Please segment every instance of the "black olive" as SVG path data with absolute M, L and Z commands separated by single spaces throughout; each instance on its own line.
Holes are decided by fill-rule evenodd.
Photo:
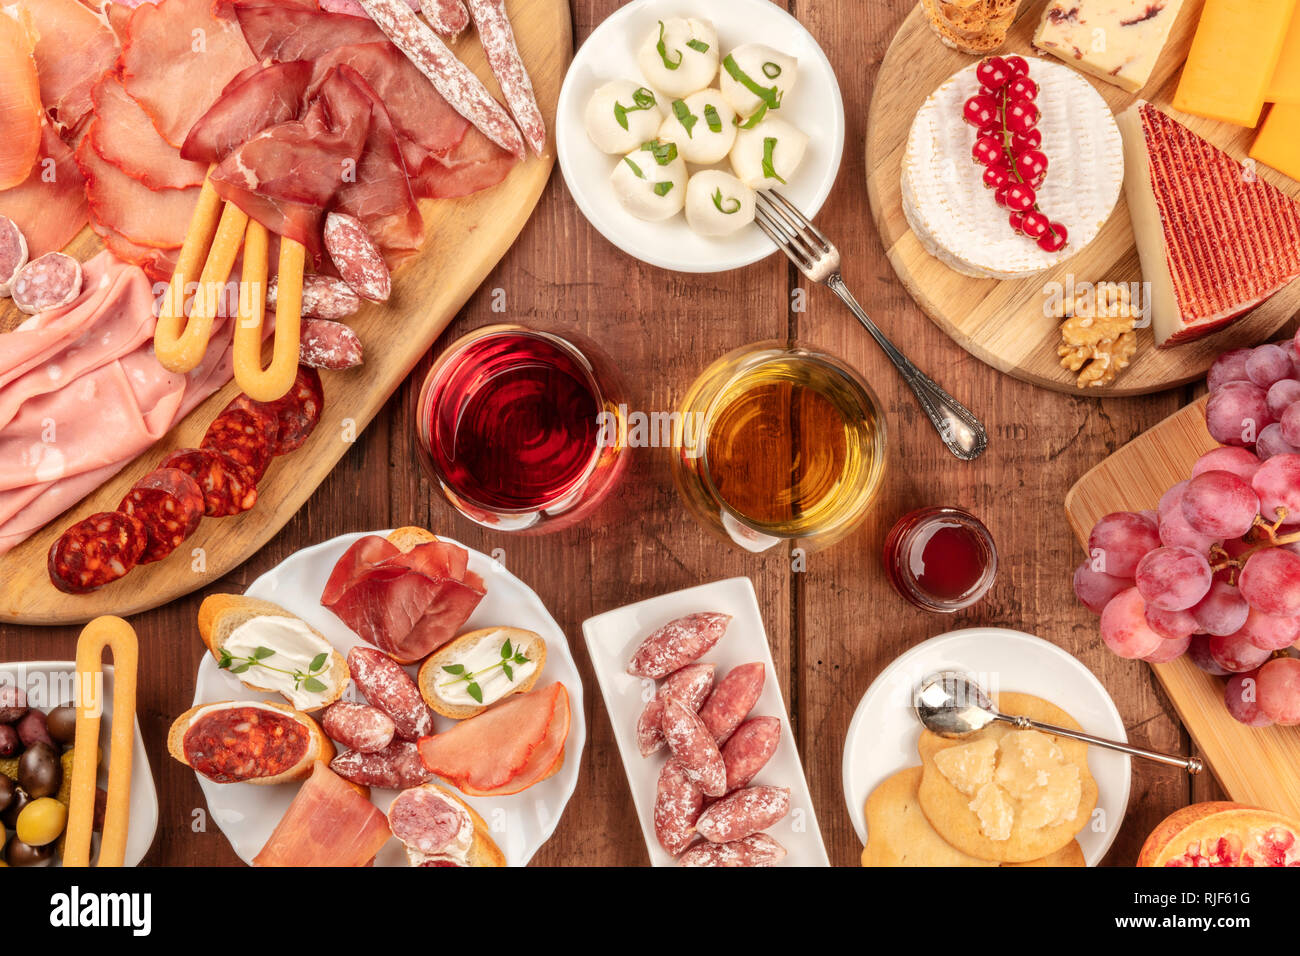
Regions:
M 62 782 L 62 767 L 59 756 L 49 744 L 38 742 L 24 751 L 19 761 L 17 782 L 32 799 L 56 795 Z
M 72 745 L 75 738 L 76 714 L 75 708 L 69 705 L 53 708 L 47 715 L 47 729 L 51 737 L 57 742 L 64 745 Z
M 57 841 L 38 847 L 31 846 L 18 840 L 16 836 L 10 840 L 5 856 L 6 862 L 12 867 L 32 866 L 45 862 L 53 857 Z
M 19 814 L 24 807 L 31 802 L 30 796 L 20 787 L 15 787 L 12 800 L 8 806 L 0 815 L 0 820 L 11 832 L 16 826 L 16 821 Z
M 16 798 L 17 792 L 17 788 L 14 782 L 8 776 L 0 775 L 0 815 L 6 811 Z

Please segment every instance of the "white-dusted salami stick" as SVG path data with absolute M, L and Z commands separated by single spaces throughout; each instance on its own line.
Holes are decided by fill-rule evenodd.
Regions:
M 546 141 L 546 126 L 536 99 L 529 75 L 523 63 L 506 9 L 504 0 L 467 0 L 490 66 L 500 86 L 508 105 L 528 144 L 537 155 L 542 155 Z
M 524 139 L 507 112 L 493 97 L 476 75 L 451 52 L 430 27 L 416 17 L 402 0 L 359 0 L 374 21 L 389 38 L 428 79 L 451 106 L 495 143 L 521 158 L 525 151 Z
M 462 0 L 425 0 L 421 5 L 421 10 L 425 15 L 435 32 L 443 36 L 456 37 L 469 25 L 469 15 Z

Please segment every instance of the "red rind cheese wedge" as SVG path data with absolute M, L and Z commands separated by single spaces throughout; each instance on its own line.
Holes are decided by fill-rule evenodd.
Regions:
M 387 819 L 365 796 L 329 769 L 325 763 L 317 761 L 311 776 L 302 786 L 266 844 L 254 859 L 254 865 L 273 867 L 327 866 L 367 866 L 391 835 Z
M 1199 338 L 1224 327 L 1274 294 L 1300 275 L 1300 204 L 1149 103 L 1139 101 L 1117 117 L 1125 149 L 1125 190 L 1147 291 L 1142 304 L 1149 309 L 1157 344 L 1162 348 Z
M 568 731 L 569 713 L 567 689 L 557 683 L 514 696 L 476 716 L 460 722 L 447 732 L 421 738 L 417 745 L 425 767 L 467 794 L 497 794 L 518 792 L 545 777 L 555 762 L 557 750 L 561 750 Z

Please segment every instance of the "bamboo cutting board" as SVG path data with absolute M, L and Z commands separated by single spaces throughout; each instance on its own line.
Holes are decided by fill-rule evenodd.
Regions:
M 51 586 L 46 569 L 46 552 L 64 529 L 94 512 L 115 510 L 127 490 L 171 449 L 198 445 L 211 420 L 239 392 L 233 382 L 203 403 L 175 428 L 95 492 L 0 558 L 0 621 L 25 624 L 81 623 L 101 614 L 130 615 L 161 605 L 220 578 L 260 548 L 298 511 L 516 239 L 542 194 L 554 163 L 553 125 L 560 86 L 572 53 L 570 14 L 566 0 L 507 0 L 517 42 L 551 133 L 545 157 L 532 156 L 514 168 L 503 183 L 467 198 L 422 202 L 427 234 L 425 249 L 395 273 L 392 298 L 381 305 L 366 304 L 348 322 L 363 340 L 365 363 L 355 370 L 322 373 L 326 408 L 317 429 L 300 449 L 273 462 L 260 484 L 257 506 L 240 516 L 203 520 L 195 533 L 178 551 L 162 561 L 137 567 L 126 577 L 86 596 L 66 595 Z M 453 50 L 500 95 L 472 28 L 452 45 Z M 103 247 L 87 227 L 66 251 L 84 261 Z M 0 314 L 0 330 L 11 327 Z
M 867 178 L 871 209 L 889 259 L 905 287 L 923 311 L 966 351 L 997 369 L 1032 384 L 1067 393 L 1078 393 L 1074 375 L 1059 366 L 1060 320 L 1046 314 L 1047 283 L 1113 281 L 1129 284 L 1142 278 L 1126 203 L 1122 194 L 1111 217 L 1091 245 L 1047 274 L 1020 280 L 977 279 L 958 274 L 927 254 L 908 226 L 901 206 L 901 164 L 913 118 L 928 95 L 953 73 L 977 59 L 945 47 L 931 29 L 920 4 L 907 17 L 889 46 L 875 83 L 866 141 Z M 1087 389 L 1089 395 L 1133 395 L 1150 393 L 1202 378 L 1214 358 L 1224 350 L 1265 340 L 1300 309 L 1300 280 L 1219 334 L 1167 350 L 1156 350 L 1150 328 L 1139 329 L 1137 355 L 1111 386 Z M 1172 114 L 1171 100 L 1201 11 L 1201 0 L 1186 2 L 1142 97 Z M 1175 113 L 1177 119 L 1234 157 L 1245 158 L 1255 130 Z M 1002 54 L 1015 53 L 1061 62 L 1031 46 L 1046 0 L 1023 2 Z M 1079 74 L 1092 83 L 1115 113 L 1126 109 L 1137 98 L 1115 86 Z M 1300 196 L 1300 184 L 1260 165 L 1258 175 L 1293 196 Z
M 1204 673 L 1184 657 L 1170 664 L 1146 665 L 1135 660 L 1132 665 L 1152 667 L 1196 745 L 1229 795 L 1237 801 L 1300 817 L 1300 727 L 1248 728 L 1230 717 L 1223 700 L 1223 680 Z M 1084 547 L 1095 520 L 1112 511 L 1155 509 L 1164 490 L 1189 476 L 1192 465 L 1201 454 L 1217 445 L 1204 426 L 1204 398 L 1164 420 L 1083 475 L 1066 496 L 1065 509 L 1075 535 Z

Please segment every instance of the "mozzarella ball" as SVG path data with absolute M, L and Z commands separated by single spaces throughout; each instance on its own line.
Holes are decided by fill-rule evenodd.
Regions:
M 667 115 L 658 131 L 658 139 L 677 144 L 681 156 L 688 163 L 707 165 L 719 162 L 728 154 L 734 142 L 736 133 L 735 113 L 717 89 L 701 91 L 666 105 Z
M 674 145 L 652 141 L 631 152 L 618 163 L 610 179 L 616 196 L 625 209 L 638 218 L 653 222 L 670 218 L 682 209 L 686 200 L 687 172 L 686 165 Z M 660 155 L 656 159 L 656 149 Z
M 797 76 L 797 59 L 762 44 L 753 43 L 736 47 L 723 63 L 720 80 L 720 90 L 739 116 L 747 118 L 758 112 L 765 102 L 764 98 L 752 90 L 736 73 L 742 74 L 755 85 L 766 90 L 774 90 L 775 104 L 769 103 L 769 108 L 778 108 L 783 97 L 794 86 Z
M 691 177 L 686 192 L 685 216 L 692 230 L 704 237 L 722 237 L 732 234 L 753 222 L 755 214 L 755 192 L 731 174 L 717 170 L 702 170 Z
M 670 18 L 656 22 L 638 51 L 638 64 L 643 75 L 652 87 L 673 97 L 684 97 L 708 87 L 718 73 L 719 55 L 716 31 L 710 21 L 697 19 Z
M 624 154 L 646 141 L 654 138 L 663 120 L 663 114 L 652 91 L 632 81 L 619 80 L 607 83 L 595 91 L 587 105 L 585 113 L 585 125 L 589 138 L 603 153 Z
M 772 189 L 789 182 L 802 161 L 808 142 L 808 136 L 789 123 L 778 119 L 766 119 L 751 130 L 739 129 L 730 154 L 731 165 L 737 177 L 753 190 Z

